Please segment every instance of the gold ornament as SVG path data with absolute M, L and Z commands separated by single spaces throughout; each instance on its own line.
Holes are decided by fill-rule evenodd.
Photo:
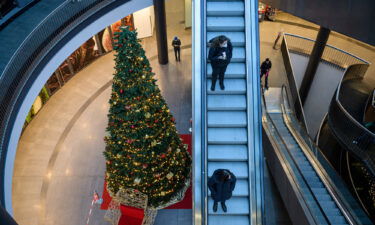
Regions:
M 148 111 L 146 114 L 145 112 L 145 117 L 148 118 L 152 117 L 151 116 L 151 115 Z
M 135 178 L 134 182 L 135 184 L 139 184 L 141 180 L 141 178 L 137 178 L 139 177 Z
M 171 179 L 173 177 L 173 173 L 171 172 L 169 172 L 166 177 L 168 178 L 166 179 Z

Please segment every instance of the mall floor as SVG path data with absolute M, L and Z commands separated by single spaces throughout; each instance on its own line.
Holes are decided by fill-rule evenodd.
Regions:
M 73 77 L 69 82 L 52 97 L 28 126 L 20 139 L 16 157 L 13 184 L 13 198 L 14 216 L 19 225 L 68 225 L 85 224 L 90 208 L 92 195 L 95 190 L 102 194 L 105 169 L 105 161 L 102 153 L 104 149 L 103 139 L 107 123 L 108 101 L 111 90 L 111 81 L 114 70 L 113 54 L 108 54 L 100 58 Z M 171 48 L 169 56 L 170 62 L 166 65 L 159 65 L 155 45 L 156 41 L 154 37 L 143 39 L 142 43 L 158 80 L 158 84 L 177 122 L 177 128 L 180 134 L 187 134 L 191 115 L 191 29 L 184 29 L 184 0 L 168 0 L 166 4 L 168 31 L 168 45 L 176 34 L 182 40 L 181 62 L 176 62 Z M 276 22 L 263 21 L 260 25 L 261 55 L 262 62 L 267 56 L 273 63 L 273 68 L 270 75 L 270 87 L 277 87 L 285 82 L 285 72 L 280 51 L 273 50 L 272 46 L 278 31 L 282 29 L 287 32 L 315 39 L 317 32 L 317 26 L 284 13 L 279 13 Z M 375 52 L 374 47 L 358 43 L 338 34 L 332 34 L 329 43 L 361 57 L 375 64 Z M 160 210 L 155 225 L 186 225 L 191 224 L 191 210 L 181 210 Z M 278 209 L 283 206 L 273 204 L 267 210 L 267 217 L 276 217 L 280 219 L 266 224 L 283 224 L 285 217 L 278 215 Z M 101 210 L 95 206 L 89 224 L 110 224 L 103 219 L 105 211 Z M 370 67 L 369 72 L 374 75 L 375 67 Z M 265 182 L 272 183 L 268 175 Z M 268 191 L 278 192 L 273 189 Z

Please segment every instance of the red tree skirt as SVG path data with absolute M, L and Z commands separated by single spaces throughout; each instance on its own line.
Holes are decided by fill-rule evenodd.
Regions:
M 166 208 L 167 209 L 192 209 L 192 190 L 191 185 L 190 185 L 185 194 L 185 196 L 183 200 L 177 203 Z M 106 181 L 104 181 L 104 185 L 102 197 L 103 198 L 103 202 L 101 205 L 101 209 L 103 210 L 107 210 L 109 205 L 111 201 L 111 198 L 109 194 L 106 189 Z M 182 138 L 184 144 L 188 144 L 188 150 L 191 155 L 191 140 L 192 138 L 190 134 L 183 134 L 179 136 Z

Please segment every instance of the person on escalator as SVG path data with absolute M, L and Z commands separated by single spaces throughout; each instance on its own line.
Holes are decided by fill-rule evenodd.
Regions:
M 209 45 L 210 47 L 209 52 L 208 59 L 211 63 L 212 69 L 212 76 L 211 91 L 214 91 L 216 85 L 217 77 L 219 77 L 220 90 L 224 90 L 225 89 L 224 82 L 224 75 L 227 67 L 231 60 L 233 48 L 230 39 L 223 35 L 214 38 L 209 41 Z
M 232 193 L 235 187 L 236 182 L 236 178 L 234 174 L 228 170 L 226 169 L 216 169 L 213 174 L 208 181 L 208 188 L 209 188 L 211 192 L 211 196 L 214 200 L 213 209 L 214 212 L 217 212 L 218 202 L 221 202 L 221 205 L 224 212 L 227 212 L 227 208 L 224 202 L 232 197 Z
M 266 60 L 262 63 L 260 68 L 261 72 L 260 76 L 261 80 L 262 78 L 265 74 L 265 87 L 268 91 L 269 86 L 268 85 L 268 78 L 270 70 L 272 66 L 272 64 L 270 60 L 268 59 L 270 58 L 266 58 Z

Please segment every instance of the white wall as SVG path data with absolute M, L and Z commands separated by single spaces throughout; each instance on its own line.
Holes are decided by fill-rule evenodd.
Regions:
M 185 28 L 188 28 L 192 26 L 192 0 L 185 0 Z
M 138 38 L 142 38 L 149 37 L 153 35 L 154 25 L 155 24 L 154 11 L 153 6 L 146 8 L 133 13 L 134 23 L 134 25 L 136 29 L 138 34 Z
M 87 40 L 108 26 L 124 17 L 124 15 L 128 15 L 146 7 L 153 5 L 153 0 L 137 0 L 135 1 L 130 1 L 114 9 L 96 20 L 91 24 L 84 28 L 67 42 L 55 55 L 51 57 L 30 88 L 22 103 L 16 119 L 12 128 L 12 132 L 10 136 L 10 140 L 8 145 L 5 166 L 4 186 L 5 202 L 5 207 L 9 214 L 13 215 L 12 202 L 12 182 L 15 157 L 19 139 L 25 119 L 34 101 L 43 87 L 44 85 L 57 68 L 67 57 Z

